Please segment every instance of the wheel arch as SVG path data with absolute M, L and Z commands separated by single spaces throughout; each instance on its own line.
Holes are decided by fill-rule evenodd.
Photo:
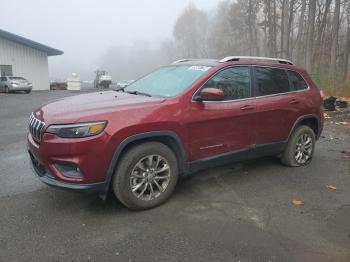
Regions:
M 175 132 L 171 131 L 155 131 L 151 132 L 142 133 L 130 136 L 123 140 L 117 147 L 114 153 L 110 164 L 108 169 L 106 183 L 106 188 L 105 193 L 100 196 L 105 199 L 109 191 L 111 182 L 114 174 L 118 165 L 120 159 L 123 154 L 131 147 L 138 144 L 150 141 L 157 141 L 162 143 L 166 145 L 173 150 L 176 156 L 178 163 L 179 170 L 180 174 L 188 173 L 188 165 L 186 160 L 186 156 L 184 146 L 179 136 Z
M 298 126 L 304 125 L 309 126 L 315 133 L 316 138 L 318 139 L 320 136 L 322 129 L 320 121 L 316 114 L 307 114 L 309 115 L 304 115 L 299 117 L 295 122 L 289 134 L 288 139 L 288 141 L 291 135 Z

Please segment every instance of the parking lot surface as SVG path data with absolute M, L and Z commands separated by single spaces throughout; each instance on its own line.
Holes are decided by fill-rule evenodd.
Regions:
M 232 164 L 203 171 L 180 181 L 172 198 L 161 207 L 141 212 L 132 212 L 125 208 L 112 196 L 105 202 L 95 196 L 78 194 L 48 187 L 40 182 L 31 171 L 26 150 L 26 132 L 29 115 L 36 107 L 55 99 L 78 94 L 70 91 L 47 91 L 28 94 L 0 94 L 0 261 L 242 261 L 350 261 L 350 158 L 350 127 L 338 124 L 331 118 L 327 120 L 323 134 L 317 145 L 314 160 L 309 166 L 297 168 L 284 167 L 273 157 Z M 292 200 L 301 200 L 303 205 L 293 205 Z

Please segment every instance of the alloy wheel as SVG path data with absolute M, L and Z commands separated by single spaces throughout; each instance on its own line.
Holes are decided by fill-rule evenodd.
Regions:
M 313 142 L 311 136 L 307 134 L 302 134 L 299 138 L 296 144 L 295 156 L 295 160 L 296 160 L 298 164 L 304 164 L 308 162 L 311 159 L 313 151 Z
M 160 196 L 166 189 L 169 184 L 171 172 L 168 162 L 165 158 L 159 155 L 149 155 L 139 160 L 132 170 L 130 177 L 130 187 L 133 194 L 135 196 L 139 199 L 147 201 L 152 200 Z

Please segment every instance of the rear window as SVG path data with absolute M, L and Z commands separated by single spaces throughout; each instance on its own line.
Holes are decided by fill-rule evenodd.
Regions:
M 262 96 L 282 93 L 289 92 L 291 91 L 288 76 L 285 70 L 283 69 L 263 67 L 256 67 L 255 69 L 255 73 L 257 85 L 257 88 L 258 96 Z
M 287 70 L 287 72 L 291 85 L 291 89 L 294 91 L 303 90 L 308 88 L 308 86 L 304 79 L 303 78 L 299 73 L 292 71 Z

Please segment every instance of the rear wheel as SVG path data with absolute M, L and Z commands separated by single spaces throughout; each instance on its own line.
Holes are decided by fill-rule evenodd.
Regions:
M 159 142 L 147 142 L 142 144 L 134 146 L 127 151 L 122 157 L 117 167 L 113 182 L 113 190 L 117 198 L 127 207 L 134 210 L 141 210 L 155 207 L 165 202 L 173 192 L 177 183 L 178 177 L 178 169 L 176 157 L 171 149 L 165 145 Z
M 285 150 L 282 155 L 281 160 L 282 163 L 288 166 L 294 167 L 308 165 L 311 161 L 314 153 L 315 143 L 316 139 L 314 131 L 309 127 L 304 125 L 298 127 L 292 134 L 288 142 L 287 148 Z
M 6 85 L 4 90 L 6 90 L 3 92 L 8 93 L 9 93 L 9 89 Z

